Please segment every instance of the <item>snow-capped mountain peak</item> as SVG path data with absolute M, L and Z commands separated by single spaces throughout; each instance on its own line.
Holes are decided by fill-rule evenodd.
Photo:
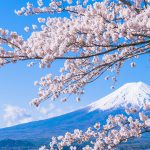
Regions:
M 140 82 L 134 82 L 132 83 L 128 83 L 124 85 L 112 93 L 91 104 L 88 106 L 90 110 L 88 111 L 92 111 L 97 109 L 104 110 L 115 109 L 121 107 L 134 106 L 139 108 L 143 107 L 143 104 L 146 103 L 150 103 L 150 86 L 145 84 L 146 83 Z

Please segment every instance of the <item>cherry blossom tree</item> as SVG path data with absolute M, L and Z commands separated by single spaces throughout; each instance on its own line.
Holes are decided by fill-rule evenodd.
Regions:
M 148 54 L 150 53 L 150 0 L 109 0 L 97 1 L 79 0 L 75 1 L 69 0 L 51 0 L 48 6 L 44 5 L 43 0 L 37 0 L 37 7 L 28 1 L 27 6 L 15 11 L 18 16 L 23 15 L 27 16 L 32 15 L 50 14 L 53 17 L 38 18 L 38 22 L 41 24 L 39 30 L 39 24 L 33 24 L 32 29 L 27 26 L 23 29 L 27 32 L 31 32 L 29 38 L 25 39 L 15 31 L 16 32 L 9 31 L 5 29 L 0 29 L 0 67 L 10 63 L 15 63 L 19 61 L 29 60 L 32 62 L 27 66 L 32 67 L 37 62 L 39 63 L 39 67 L 42 68 L 51 67 L 52 63 L 58 60 L 62 60 L 63 66 L 59 71 L 59 75 L 48 74 L 44 77 L 41 77 L 40 81 L 35 81 L 35 86 L 39 86 L 38 96 L 32 100 L 32 103 L 37 106 L 43 101 L 47 99 L 55 100 L 62 96 L 62 102 L 68 101 L 66 95 L 73 94 L 77 96 L 76 100 L 80 102 L 80 96 L 84 93 L 84 89 L 86 85 L 94 81 L 106 72 L 113 72 L 117 75 L 125 61 L 132 60 L 131 67 L 137 66 L 133 60 Z M 134 136 L 139 136 L 143 131 L 150 124 L 150 120 L 146 117 L 146 119 L 133 120 L 122 115 L 118 115 L 107 120 L 111 124 L 99 132 L 97 128 L 98 124 L 95 125 L 97 130 L 93 131 L 90 127 L 85 133 L 83 133 L 77 129 L 74 134 L 68 133 L 63 137 L 60 138 L 61 142 L 58 147 L 64 142 L 63 146 L 73 143 L 78 139 L 78 141 L 84 139 L 86 140 L 96 136 L 97 141 L 94 144 L 94 149 L 100 149 L 101 145 L 109 149 L 123 141 Z M 51 147 L 58 142 L 54 137 Z M 116 82 L 116 77 L 114 76 L 112 81 Z M 120 135 L 117 139 L 114 136 L 118 134 Z M 89 147 L 85 147 L 85 150 L 92 149 Z M 109 76 L 106 76 L 105 80 L 109 80 Z M 115 121 L 119 119 L 120 125 Z M 118 129 L 119 130 L 115 130 L 116 124 Z M 72 150 L 76 147 L 71 147 Z M 109 139 L 115 139 L 113 141 Z

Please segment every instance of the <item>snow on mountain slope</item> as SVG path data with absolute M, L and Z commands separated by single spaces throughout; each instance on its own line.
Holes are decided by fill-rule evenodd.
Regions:
M 92 111 L 98 109 L 105 111 L 103 110 L 115 109 L 121 107 L 133 106 L 137 108 L 139 108 L 143 107 L 143 104 L 146 103 L 150 103 L 150 86 L 142 82 L 136 82 L 132 83 L 128 83 L 124 85 L 112 93 L 91 104 L 87 107 L 89 107 L 89 111 Z

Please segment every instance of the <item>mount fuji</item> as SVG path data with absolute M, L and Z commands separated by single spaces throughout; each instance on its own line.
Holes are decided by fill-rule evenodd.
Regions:
M 116 109 L 122 107 L 124 108 L 130 106 L 141 108 L 143 107 L 144 103 L 150 103 L 150 86 L 145 84 L 146 83 L 140 82 L 137 82 L 133 83 L 128 83 L 121 87 L 117 90 L 101 99 L 93 103 L 88 106 L 89 107 L 91 111 L 98 109 L 105 111 L 105 110 Z
M 2 141 L 7 139 L 16 140 L 24 140 L 29 141 L 33 143 L 39 143 L 35 145 L 45 144 L 43 143 L 44 141 L 47 145 L 52 136 L 56 136 L 61 135 L 68 131 L 72 133 L 74 129 L 78 128 L 84 130 L 86 130 L 89 126 L 93 126 L 96 122 L 100 122 L 103 124 L 107 118 L 110 114 L 113 115 L 120 113 L 121 113 L 125 114 L 124 109 L 129 106 L 133 106 L 137 108 L 142 110 L 144 103 L 150 103 L 150 86 L 142 82 L 135 82 L 133 83 L 128 83 L 124 85 L 112 93 L 106 96 L 79 110 L 56 117 L 44 120 L 36 121 L 11 127 L 0 129 L 0 140 Z M 146 140 L 150 140 L 150 134 L 143 139 Z M 148 146 L 150 149 L 150 144 Z

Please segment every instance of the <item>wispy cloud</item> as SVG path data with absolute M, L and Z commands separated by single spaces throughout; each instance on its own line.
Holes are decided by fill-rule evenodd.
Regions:
M 4 105 L 3 110 L 2 122 L 3 122 L 1 127 L 7 127 L 23 123 L 25 123 L 37 120 L 41 120 L 50 118 L 64 114 L 69 112 L 73 110 L 73 108 L 71 107 L 67 107 L 66 109 L 58 107 L 52 103 L 50 103 L 46 106 L 39 106 L 37 109 L 37 111 L 35 108 L 28 110 L 24 108 L 17 106 L 6 104 L 8 105 Z M 33 113 L 32 111 L 33 109 Z
M 7 127 L 10 126 L 19 124 L 29 122 L 33 120 L 32 116 L 28 113 L 26 109 L 18 107 L 19 106 L 5 105 L 4 108 L 4 113 L 3 117 L 4 123 Z
M 50 113 L 54 110 L 55 110 L 56 106 L 52 103 L 51 102 L 48 106 L 44 107 L 40 107 L 39 105 L 38 110 L 38 111 L 43 114 L 46 115 Z
M 71 107 L 66 108 L 68 109 L 63 109 L 62 107 L 62 109 L 58 107 L 52 103 L 51 103 L 47 106 L 43 107 L 39 107 L 38 110 L 43 116 L 44 114 L 43 118 L 44 116 L 44 119 L 53 117 L 57 116 L 62 115 L 73 110 L 73 108 Z

